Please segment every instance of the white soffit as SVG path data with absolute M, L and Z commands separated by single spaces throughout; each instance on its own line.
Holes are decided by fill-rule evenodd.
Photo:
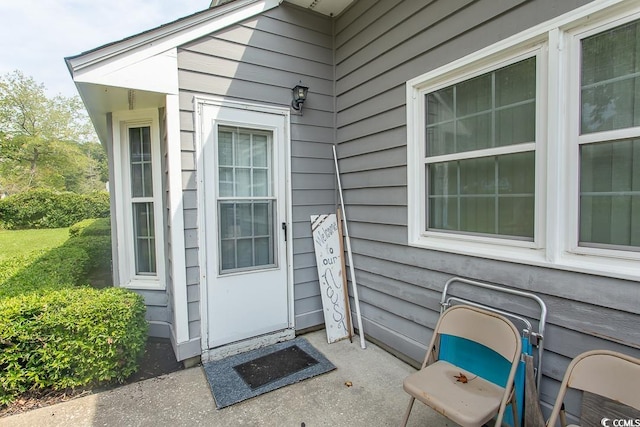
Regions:
M 119 87 L 170 94 L 178 94 L 177 69 L 177 52 L 174 48 L 169 50 L 125 65 L 117 62 L 107 63 L 103 66 L 81 71 L 73 78 L 76 83 L 93 83 L 108 86 Z
M 285 0 L 288 2 L 302 7 L 307 8 L 326 15 L 335 16 L 339 15 L 343 10 L 353 2 L 353 0 Z

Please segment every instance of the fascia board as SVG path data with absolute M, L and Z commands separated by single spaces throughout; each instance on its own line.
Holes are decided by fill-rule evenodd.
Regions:
M 133 64 L 140 63 L 146 59 L 166 52 L 179 46 L 257 15 L 278 6 L 282 0 L 245 0 L 231 3 L 194 16 L 124 40 L 84 54 L 66 59 L 68 66 L 75 81 L 86 81 L 82 75 L 102 69 L 93 75 L 108 75 L 117 70 L 124 69 Z M 103 83 L 97 81 L 91 83 Z

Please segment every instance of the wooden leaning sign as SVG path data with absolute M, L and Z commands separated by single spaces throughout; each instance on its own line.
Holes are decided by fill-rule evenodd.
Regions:
M 320 287 L 328 344 L 352 336 L 347 287 L 344 264 L 342 245 L 342 234 L 340 225 L 336 214 L 326 214 L 322 215 L 311 215 L 312 237 L 313 237 Z

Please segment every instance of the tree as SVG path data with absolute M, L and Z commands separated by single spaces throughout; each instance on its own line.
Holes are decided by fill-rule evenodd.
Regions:
M 49 99 L 46 95 L 44 86 L 17 70 L 0 78 L 0 193 L 14 193 L 33 188 L 45 188 L 81 192 L 103 189 L 106 181 L 106 156 L 103 149 L 95 141 L 95 134 L 79 97 L 67 97 L 59 95 Z

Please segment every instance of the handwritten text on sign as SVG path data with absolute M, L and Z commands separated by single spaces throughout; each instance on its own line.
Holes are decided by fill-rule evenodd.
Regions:
M 340 249 L 340 241 L 341 237 L 338 232 L 337 218 L 335 214 L 311 215 L 311 221 L 313 238 L 318 271 L 328 344 L 349 336 L 346 324 L 346 314 L 343 285 L 342 256 Z

